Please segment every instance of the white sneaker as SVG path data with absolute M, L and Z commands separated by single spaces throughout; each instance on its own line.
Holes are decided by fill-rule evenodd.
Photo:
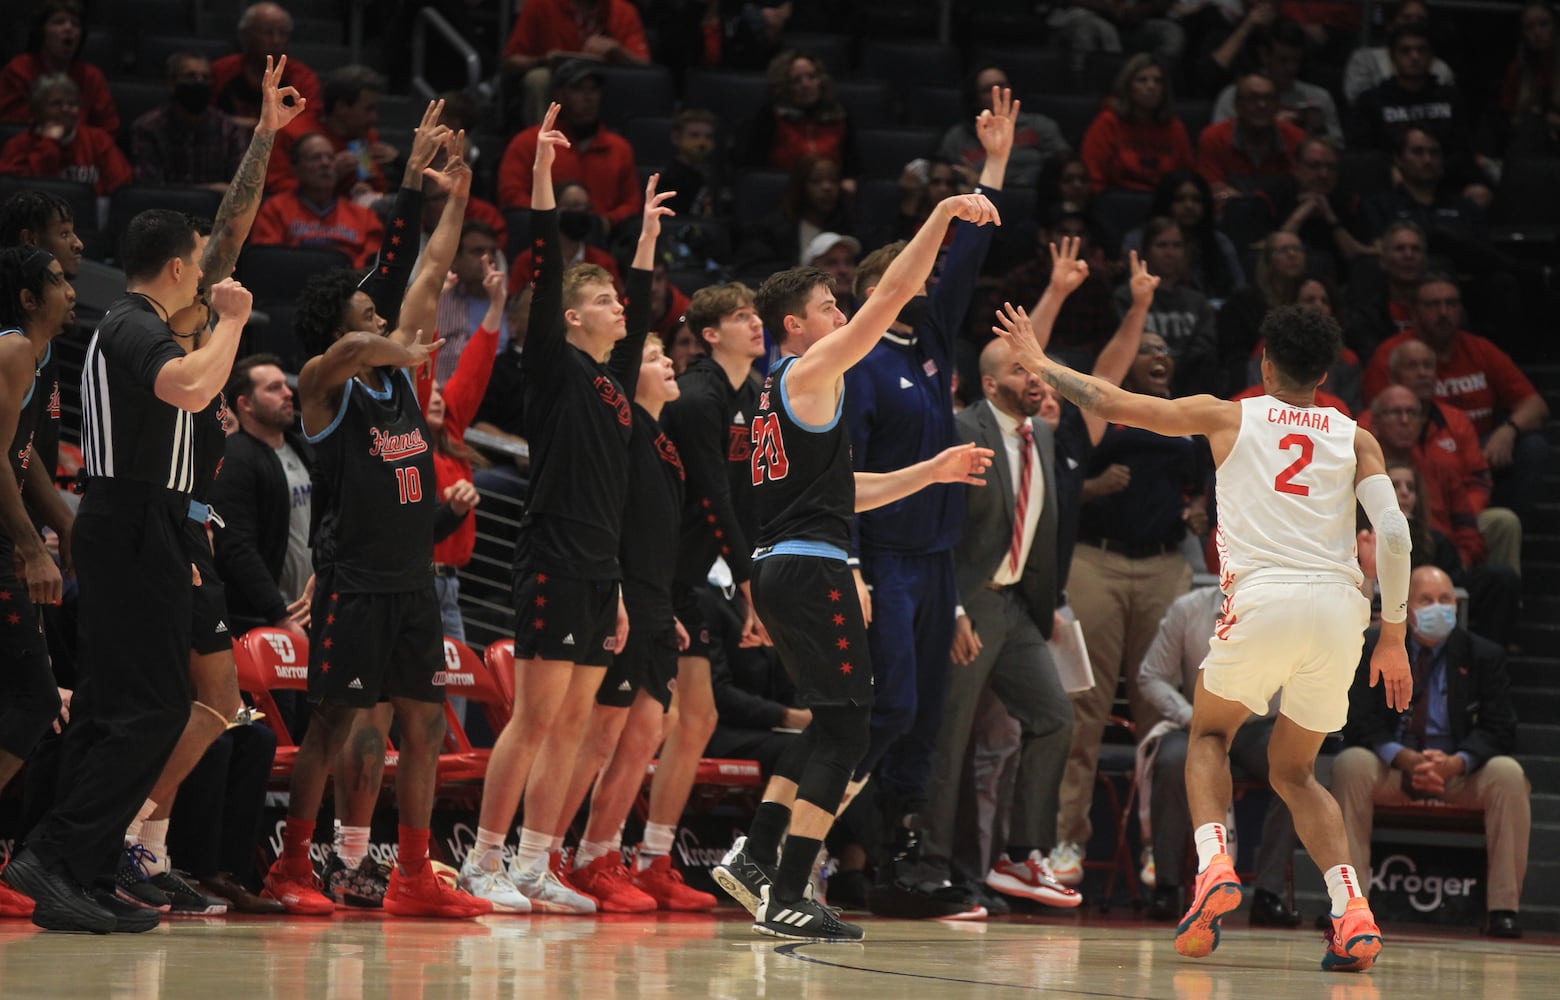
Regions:
M 1036 849 L 1028 858 L 1017 861 L 1010 860 L 1005 853 L 986 877 L 985 883 L 988 888 L 1007 895 L 1019 897 L 1053 907 L 1070 908 L 1079 906 L 1083 899 L 1076 890 L 1060 883 L 1050 869 L 1046 858 Z
M 1074 842 L 1060 842 L 1053 849 L 1048 859 L 1051 876 L 1054 880 L 1066 886 L 1077 886 L 1083 881 L 1084 875 L 1083 863 L 1084 855 L 1081 845 Z
M 596 914 L 597 910 L 595 901 L 564 884 L 551 870 L 548 857 L 544 856 L 535 868 L 519 869 L 512 861 L 506 874 L 512 885 L 529 901 L 532 912 L 584 915 Z
M 490 870 L 482 867 L 477 859 L 477 851 L 468 852 L 457 879 L 457 886 L 470 895 L 490 901 L 496 912 L 519 913 L 528 913 L 532 911 L 531 901 L 517 889 L 509 877 L 501 861 L 496 869 Z
M 1141 854 L 1141 868 L 1139 874 L 1140 881 L 1145 888 L 1155 888 L 1157 877 L 1153 847 L 1145 847 Z

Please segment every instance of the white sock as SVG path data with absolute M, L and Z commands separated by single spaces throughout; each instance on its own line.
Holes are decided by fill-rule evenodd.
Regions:
M 547 849 L 548 853 L 557 853 L 562 851 L 564 846 L 564 835 L 557 835 L 559 836 L 550 837 Z
M 581 869 L 586 867 L 599 858 L 608 856 L 612 848 L 609 843 L 582 840 L 576 850 L 574 857 L 574 868 Z
M 335 852 L 348 870 L 355 869 L 368 854 L 370 828 L 366 826 L 351 826 L 341 825 L 336 829 Z
M 1363 897 L 1360 884 L 1354 868 L 1350 864 L 1336 865 L 1325 872 L 1324 877 L 1331 903 L 1332 916 L 1342 916 L 1350 899 Z
M 617 851 L 621 854 L 622 847 L 623 825 L 620 825 L 610 839 L 606 842 L 609 849 Z
M 1226 827 L 1221 823 L 1206 823 L 1195 830 L 1195 840 L 1198 857 L 1198 872 L 1206 869 L 1217 854 L 1228 854 L 1228 841 Z
M 522 827 L 519 845 L 513 861 L 514 868 L 521 871 L 531 871 L 545 865 L 552 838 L 551 834 Z
M 502 855 L 505 838 L 505 832 L 495 832 L 479 826 L 475 845 L 471 852 L 476 866 L 487 871 L 495 871 L 502 866 Z
M 676 827 L 671 825 L 647 823 L 643 833 L 641 844 L 636 852 L 635 867 L 637 871 L 647 870 L 656 857 L 669 855 L 675 839 Z
M 125 839 L 126 845 L 139 843 L 143 824 L 156 809 L 157 805 L 154 801 L 147 799 L 127 828 Z
M 171 867 L 167 855 L 166 839 L 170 820 L 142 820 L 138 842 L 153 856 L 146 861 L 147 870 L 153 875 L 169 871 Z

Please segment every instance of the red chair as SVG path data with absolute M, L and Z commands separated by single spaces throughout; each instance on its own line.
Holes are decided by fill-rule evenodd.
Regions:
M 271 692 L 277 690 L 307 691 L 308 653 L 306 640 L 287 630 L 273 627 L 258 627 L 234 640 L 234 655 L 240 689 L 266 717 L 262 721 L 273 729 L 278 744 L 272 768 L 272 787 L 286 787 L 294 767 L 298 746 L 293 736 L 287 731 L 282 714 Z
M 445 687 L 447 696 L 459 696 L 483 707 L 491 723 L 497 713 L 507 720 L 507 699 L 478 656 L 466 645 L 458 640 L 446 637 L 443 643 L 446 667 L 435 676 L 435 684 Z M 485 774 L 491 751 L 473 747 L 452 706 L 446 700 L 445 707 L 446 723 L 445 752 L 440 755 L 438 775 L 441 783 L 452 782 L 480 781 Z
M 505 717 L 501 720 L 495 720 L 490 713 L 489 717 L 490 723 L 497 722 L 493 729 L 495 733 L 499 732 L 512 712 L 516 700 L 514 663 L 515 663 L 513 639 L 503 639 L 487 646 L 485 653 L 485 664 L 489 673 L 503 694 L 505 701 L 504 707 Z

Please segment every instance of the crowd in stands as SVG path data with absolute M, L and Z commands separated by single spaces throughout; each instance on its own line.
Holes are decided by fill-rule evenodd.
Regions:
M 1198 640 L 1210 631 L 1214 606 L 1191 580 L 1218 571 L 1211 460 L 1199 442 L 1083 425 L 1075 410 L 1025 384 L 1005 389 L 989 352 L 993 311 L 1007 301 L 1033 311 L 1057 279 L 1049 247 L 1074 240 L 1088 276 L 1056 305 L 1049 349 L 1084 370 L 1108 363 L 1130 318 L 1142 327 L 1115 381 L 1142 393 L 1235 397 L 1260 391 L 1261 321 L 1272 308 L 1300 304 L 1334 317 L 1347 347 L 1322 386 L 1327 402 L 1377 434 L 1415 536 L 1413 617 L 1465 589 L 1466 621 L 1448 635 L 1415 616 L 1410 642 L 1442 707 L 1414 734 L 1360 688 L 1338 771 L 1352 851 L 1367 872 L 1371 805 L 1432 796 L 1497 808 L 1522 837 L 1491 838 L 1490 933 L 1517 935 L 1527 810 L 1502 659 L 1518 638 L 1522 537 L 1543 498 L 1548 407 L 1521 367 L 1544 350 L 1560 295 L 1553 188 L 1560 140 L 1555 7 L 1522 3 L 1508 65 L 1485 81 L 1423 0 L 1391 2 L 1363 47 L 1357 2 L 1237 0 L 1052 4 L 1034 19 L 1032 49 L 829 33 L 837 4 L 797 0 L 696 4 L 651 0 L 524 0 L 483 90 L 442 93 L 437 126 L 465 133 L 473 177 L 433 316 L 443 344 L 420 383 L 448 525 L 434 557 L 445 634 L 463 640 L 460 572 L 474 559 L 477 494 L 524 498 L 528 475 L 522 350 L 533 325 L 535 171 L 552 101 L 560 135 L 548 189 L 563 267 L 592 265 L 621 294 L 633 286 L 651 173 L 671 196 L 648 271 L 648 324 L 683 381 L 730 359 L 753 296 L 710 297 L 800 264 L 823 269 L 847 317 L 872 293 L 874 252 L 915 237 L 945 198 L 979 189 L 999 194 L 1004 226 L 969 258 L 951 226 L 929 288 L 948 325 L 953 409 L 996 413 L 1023 396 L 1023 419 L 1056 410 L 1056 478 L 1075 478 L 1075 508 L 1058 513 L 1054 598 L 1082 624 L 1096 685 L 1071 697 L 990 683 L 1023 731 L 1003 752 L 1027 770 L 1018 793 L 1043 795 L 1055 817 L 1015 812 L 1012 857 L 988 849 L 967 876 L 1034 868 L 968 885 L 968 903 L 1001 913 L 1001 894 L 1073 906 L 1089 843 L 1097 761 L 1121 683 L 1136 736 L 1155 735 L 1152 917 L 1176 916 L 1186 841 L 1179 771 Z M 396 326 L 356 279 L 405 272 L 432 245 L 452 193 L 431 181 L 405 215 L 405 189 L 448 168 L 449 148 L 415 160 L 412 103 L 367 59 L 312 67 L 290 57 L 282 79 L 304 106 L 276 135 L 238 272 L 269 321 L 252 320 L 225 398 L 237 422 L 214 542 L 235 625 L 307 624 L 310 448 L 298 435 L 288 378 L 336 332 Z M 220 30 L 234 50 L 215 59 L 192 18 L 157 63 L 92 65 L 88 40 L 107 31 L 75 0 L 42 0 L 0 80 L 0 244 L 47 248 L 73 278 L 82 253 L 111 265 L 131 213 L 227 194 L 264 110 L 267 60 L 286 53 L 309 4 L 253 3 Z M 756 759 L 769 771 L 810 715 L 748 620 L 749 606 L 728 569 L 724 587 L 702 586 L 707 678 L 719 719 L 705 754 Z M 233 843 L 255 828 L 263 751 L 238 727 L 195 776 L 234 799 L 220 823 L 173 812 L 174 829 L 205 821 L 221 835 L 167 839 L 206 903 L 263 912 L 296 907 L 257 895 L 259 872 Z M 840 901 L 851 902 L 863 868 L 888 871 L 906 892 L 936 898 L 944 871 L 903 873 L 905 802 L 874 804 L 862 796 L 832 840 Z M 1272 813 L 1262 835 L 1261 920 L 1284 926 L 1299 921 L 1277 894 L 1294 831 Z M 366 861 L 357 820 L 329 891 L 377 900 L 388 876 Z M 937 746 L 938 781 L 956 796 L 982 687 L 958 693 L 957 746 Z M 997 178 L 979 121 L 1009 87 L 1022 104 Z M 1490 708 L 1472 723 L 1455 716 L 1470 669 Z M 954 851 L 951 813 L 926 838 L 945 863 Z M 1248 778 L 1263 779 L 1263 728 L 1250 733 Z M 914 692 L 893 738 L 936 743 L 913 725 Z M 779 357 L 771 331 L 767 355 L 744 342 L 737 368 Z M 151 82 L 167 88 L 155 106 L 120 99 Z M 663 808 L 646 859 L 665 858 Z M 1157 283 L 1132 282 L 1136 257 Z

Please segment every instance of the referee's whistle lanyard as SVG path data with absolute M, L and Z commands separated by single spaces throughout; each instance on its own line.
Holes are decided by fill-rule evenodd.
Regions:
M 189 502 L 188 515 L 189 519 L 203 525 L 211 524 L 225 528 L 225 521 L 215 512 L 213 508 L 192 498 Z

